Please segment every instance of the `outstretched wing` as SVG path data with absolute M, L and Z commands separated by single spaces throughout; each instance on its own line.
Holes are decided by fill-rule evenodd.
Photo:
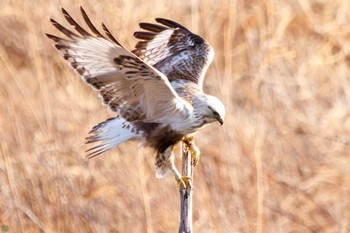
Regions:
M 181 79 L 189 80 L 202 86 L 205 73 L 213 58 L 214 52 L 208 42 L 201 37 L 193 33 L 183 26 L 170 20 L 161 18 L 157 18 L 156 21 L 161 24 L 141 23 L 139 27 L 147 31 L 138 31 L 134 33 L 135 37 L 142 40 L 137 43 L 136 48 L 133 52 L 140 58 L 147 63 L 151 65 L 166 75 L 170 81 Z
M 102 22 L 102 26 L 109 39 L 108 41 L 95 27 L 89 19 L 82 7 L 81 12 L 85 22 L 90 29 L 96 35 L 93 36 L 83 28 L 62 8 L 62 12 L 67 21 L 72 25 L 79 35 L 67 29 L 52 19 L 50 21 L 56 28 L 70 39 L 63 39 L 54 35 L 46 34 L 50 39 L 56 42 L 54 45 L 63 55 L 63 57 L 69 64 L 81 77 L 86 82 L 99 92 L 103 100 L 113 111 L 119 112 L 122 117 L 130 121 L 142 120 L 146 122 L 151 122 L 168 123 L 174 121 L 180 121 L 187 117 L 187 112 L 183 102 L 171 86 L 167 78 L 163 74 L 141 60 L 119 44 Z

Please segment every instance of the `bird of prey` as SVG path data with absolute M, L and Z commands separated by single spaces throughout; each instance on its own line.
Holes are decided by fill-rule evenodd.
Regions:
M 155 19 L 158 24 L 146 23 L 138 24 L 143 31 L 134 32 L 134 36 L 140 40 L 133 51 L 129 51 L 118 42 L 102 22 L 102 26 L 105 35 L 101 34 L 92 23 L 81 6 L 81 15 L 92 34 L 82 27 L 62 8 L 63 15 L 76 32 L 70 30 L 50 18 L 52 25 L 66 36 L 66 39 L 50 34 L 45 34 L 55 42 L 54 47 L 61 52 L 62 56 L 83 80 L 99 93 L 103 103 L 118 115 L 94 126 L 85 142 L 94 144 L 88 151 L 87 158 L 91 158 L 109 150 L 126 141 L 134 140 L 154 149 L 156 153 L 156 177 L 162 177 L 170 171 L 174 174 L 179 186 L 188 184 L 189 178 L 181 176 L 174 164 L 174 146 L 181 141 L 192 155 L 192 164 L 197 165 L 199 158 L 199 149 L 194 145 L 193 137 L 196 132 L 208 124 L 217 121 L 222 125 L 225 114 L 225 109 L 223 104 L 218 98 L 204 93 L 202 87 L 205 74 L 208 67 L 212 61 L 214 53 L 212 48 L 207 41 L 176 22 L 162 18 Z

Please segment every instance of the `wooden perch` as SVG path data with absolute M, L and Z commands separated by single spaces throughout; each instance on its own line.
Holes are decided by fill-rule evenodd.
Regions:
M 183 142 L 181 147 L 182 159 L 182 176 L 190 177 L 189 184 L 186 188 L 182 186 L 180 188 L 180 209 L 181 207 L 180 222 L 179 233 L 192 233 L 192 211 L 193 189 L 193 171 L 194 167 L 192 163 L 191 155 L 187 149 L 185 144 Z

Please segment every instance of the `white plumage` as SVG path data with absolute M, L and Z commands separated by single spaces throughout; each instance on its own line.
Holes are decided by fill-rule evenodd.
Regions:
M 124 142 L 132 139 L 141 138 L 141 132 L 137 131 L 133 125 L 120 116 L 109 119 L 97 125 L 91 130 L 90 135 L 87 139 L 87 143 L 91 143 L 98 142 L 97 145 L 87 150 L 88 153 L 87 158 L 88 158 L 92 155 L 99 154 L 111 149 L 115 147 Z

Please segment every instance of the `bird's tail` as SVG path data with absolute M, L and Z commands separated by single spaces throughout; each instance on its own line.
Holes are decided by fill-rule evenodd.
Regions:
M 107 151 L 128 140 L 136 138 L 142 133 L 138 131 L 133 124 L 125 120 L 125 119 L 118 115 L 114 118 L 107 119 L 106 121 L 100 123 L 92 128 L 92 129 L 88 134 L 92 134 L 86 138 L 86 144 L 93 143 L 99 143 L 87 150 L 87 154 L 86 158 L 89 159 Z

